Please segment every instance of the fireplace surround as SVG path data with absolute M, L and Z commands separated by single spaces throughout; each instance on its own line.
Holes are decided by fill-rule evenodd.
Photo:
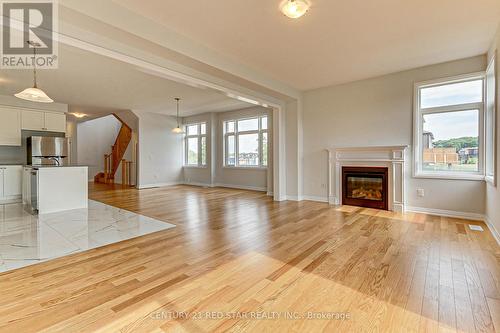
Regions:
M 327 149 L 328 155 L 328 202 L 333 205 L 338 205 L 342 204 L 343 193 L 342 178 L 342 167 L 370 167 L 387 168 L 387 211 L 404 212 L 406 208 L 406 184 L 405 175 L 408 146 L 402 146 L 383 146 L 361 147 L 338 147 Z

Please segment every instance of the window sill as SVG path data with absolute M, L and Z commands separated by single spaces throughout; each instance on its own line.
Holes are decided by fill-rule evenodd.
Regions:
M 263 167 L 255 166 L 257 167 L 245 166 L 223 166 L 223 169 L 227 169 L 242 170 L 266 170 L 268 169 L 267 167 Z
M 449 174 L 435 173 L 419 173 L 414 175 L 414 178 L 429 179 L 455 180 L 459 180 L 480 181 L 485 181 L 485 176 L 480 174 Z

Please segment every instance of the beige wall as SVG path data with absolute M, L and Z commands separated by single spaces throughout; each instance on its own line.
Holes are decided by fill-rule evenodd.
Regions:
M 213 140 L 208 140 L 207 151 L 207 167 L 200 168 L 196 167 L 184 167 L 183 169 L 185 182 L 199 185 L 218 186 L 230 186 L 248 188 L 252 188 L 260 190 L 268 190 L 268 184 L 272 184 L 272 172 L 267 172 L 272 169 L 272 151 L 270 151 L 270 161 L 268 169 L 243 169 L 225 168 L 223 165 L 223 121 L 233 119 L 256 116 L 262 114 L 269 114 L 269 125 L 270 141 L 272 138 L 272 119 L 271 112 L 264 108 L 260 107 L 253 107 L 240 110 L 226 112 L 210 113 L 183 118 L 183 124 L 203 122 L 207 122 L 207 137 Z
M 318 89 L 306 92 L 304 96 L 303 127 L 304 197 L 327 198 L 327 157 L 325 149 L 337 146 L 407 145 L 412 145 L 413 86 L 415 82 L 486 70 L 486 57 L 479 56 L 472 58 L 425 67 L 361 81 Z M 424 208 L 483 214 L 485 209 L 485 184 L 481 181 L 466 181 L 423 179 L 414 179 L 411 174 L 411 159 L 411 151 L 409 155 L 410 161 L 407 167 L 407 205 Z M 425 189 L 425 197 L 421 198 L 417 197 L 417 188 Z
M 494 186 L 487 183 L 486 192 L 486 215 L 489 222 L 496 231 L 497 236 L 500 236 L 500 185 Z M 497 184 L 500 173 L 500 163 L 498 163 L 500 154 L 500 132 L 499 134 L 500 124 L 499 102 L 500 94 L 500 73 L 499 66 L 500 68 L 498 49 L 500 46 L 500 26 L 499 28 L 494 41 L 488 53 L 488 59 L 492 58 L 495 51 L 497 51 L 496 66 L 497 66 L 496 81 L 497 92 L 496 97 L 497 101 L 496 116 L 496 123 L 497 121 L 496 130 L 497 134 L 496 141 L 497 171 L 496 170 Z
M 172 129 L 177 126 L 175 117 L 151 113 L 135 112 L 139 119 L 139 125 L 138 140 L 139 144 L 138 155 L 138 188 L 155 187 L 181 183 L 183 179 L 182 174 L 182 136 L 171 132 Z

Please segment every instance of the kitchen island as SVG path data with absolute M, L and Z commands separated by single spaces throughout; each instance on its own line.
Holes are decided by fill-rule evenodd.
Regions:
M 88 208 L 88 166 L 73 166 L 28 166 L 24 167 L 23 180 L 23 203 L 28 210 L 35 214 L 43 214 L 56 212 L 73 209 Z

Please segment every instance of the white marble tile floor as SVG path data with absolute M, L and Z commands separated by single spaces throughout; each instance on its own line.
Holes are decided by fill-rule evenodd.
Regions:
M 29 214 L 23 210 L 22 204 L 12 204 L 0 205 L 0 273 L 75 253 L 81 252 L 91 249 L 175 227 L 175 225 L 144 216 L 94 201 L 90 200 L 88 209 L 80 209 L 35 216 Z

